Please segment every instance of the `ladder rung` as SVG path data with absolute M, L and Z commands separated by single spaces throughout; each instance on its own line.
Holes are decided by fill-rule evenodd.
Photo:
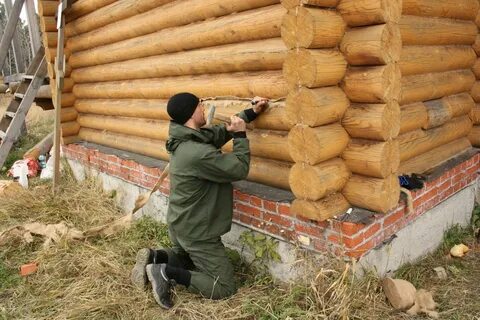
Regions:
M 21 93 L 15 93 L 14 96 L 20 99 L 23 99 L 25 95 Z
M 7 111 L 6 110 L 5 115 L 13 119 L 14 118 L 16 113 L 15 112 Z
M 35 75 L 31 75 L 25 74 L 21 77 L 24 79 L 28 79 L 33 80 L 34 76 Z
M 0 139 L 4 140 L 3 139 L 5 138 L 6 134 L 5 132 L 0 130 Z

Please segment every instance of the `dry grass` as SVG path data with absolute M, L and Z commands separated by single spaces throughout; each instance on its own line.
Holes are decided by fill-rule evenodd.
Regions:
M 278 284 L 252 270 L 236 253 L 232 252 L 238 282 L 241 287 L 236 295 L 226 300 L 213 301 L 195 296 L 179 288 L 176 293 L 176 305 L 172 311 L 160 310 L 150 292 L 139 291 L 130 285 L 129 272 L 134 263 L 135 255 L 138 248 L 168 246 L 169 242 L 165 226 L 149 219 L 136 222 L 133 228 L 109 238 L 84 241 L 61 241 L 45 251 L 42 247 L 42 239 L 36 237 L 33 243 L 28 244 L 19 239 L 12 239 L 0 247 L 0 319 L 187 319 L 191 320 L 264 319 L 413 319 L 399 312 L 393 311 L 386 302 L 378 278 L 370 273 L 361 279 L 353 278 L 352 266 L 337 260 L 319 261 L 300 251 L 297 267 L 305 271 L 303 278 L 292 284 Z M 457 228 L 446 236 L 446 246 L 414 265 L 407 265 L 396 274 L 400 277 L 411 281 L 418 287 L 434 291 L 434 298 L 439 302 L 442 319 L 473 319 L 480 314 L 480 286 L 480 255 L 478 246 L 474 246 L 470 234 Z M 31 180 L 31 188 L 10 199 L 0 198 L 0 230 L 26 222 L 57 223 L 63 221 L 82 230 L 113 220 L 121 214 L 114 202 L 114 194 L 106 194 L 90 179 L 78 185 L 67 171 L 63 176 L 61 192 L 54 198 L 49 185 L 37 180 Z M 459 260 L 448 259 L 445 254 L 452 243 L 466 240 L 473 249 L 466 258 Z M 39 271 L 25 279 L 18 277 L 18 266 L 33 261 L 39 262 Z M 450 277 L 445 281 L 438 280 L 432 269 L 437 266 L 445 266 Z M 42 123 L 49 123 L 48 117 L 37 121 L 32 130 L 37 133 Z
M 276 284 L 266 276 L 254 276 L 255 272 L 237 259 L 236 264 L 238 280 L 242 286 L 237 294 L 229 299 L 218 301 L 203 299 L 180 289 L 176 293 L 176 305 L 172 311 L 163 311 L 155 303 L 150 292 L 139 291 L 130 285 L 129 272 L 133 265 L 136 250 L 146 246 L 168 246 L 168 239 L 165 226 L 152 220 L 140 220 L 129 230 L 110 238 L 85 241 L 63 241 L 46 250 L 41 247 L 42 239 L 37 239 L 33 244 L 25 244 L 19 239 L 14 239 L 0 248 L 0 285 L 0 319 L 93 319 L 287 319 L 407 319 L 408 317 L 391 309 L 386 302 L 379 284 L 379 279 L 372 275 L 357 279 L 352 276 L 351 266 L 335 260 L 326 263 L 317 261 L 305 254 L 299 258 L 298 265 L 306 270 L 305 276 L 294 284 Z M 31 189 L 24 191 L 13 199 L 0 199 L 0 219 L 3 228 L 27 221 L 38 221 L 49 223 L 63 221 L 82 229 L 109 221 L 121 214 L 110 195 L 101 191 L 94 181 L 86 181 L 78 185 L 69 174 L 65 174 L 62 183 L 62 192 L 53 199 L 50 187 L 37 181 Z M 433 290 L 446 319 L 474 319 L 474 315 L 480 313 L 480 307 L 477 298 L 480 293 L 478 287 L 480 256 L 477 249 L 462 260 L 443 259 L 442 251 L 423 260 L 414 266 L 407 266 L 399 271 L 401 276 L 426 289 Z M 16 269 L 20 264 L 38 260 L 40 266 L 39 271 L 26 279 L 20 279 L 16 274 Z M 443 282 L 435 278 L 432 268 L 443 264 L 449 272 L 449 279 Z

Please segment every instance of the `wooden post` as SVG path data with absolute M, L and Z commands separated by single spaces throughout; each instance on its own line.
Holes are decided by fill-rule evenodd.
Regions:
M 14 38 L 16 28 L 20 15 L 21 10 L 24 2 L 24 0 L 16 0 L 13 9 L 11 5 L 11 0 L 6 0 L 5 4 L 8 17 L 8 21 L 0 44 L 0 67 L 3 67 L 6 58 L 8 54 L 8 50 L 12 41 Z M 15 58 L 17 62 L 24 59 L 19 59 L 18 55 L 15 52 Z M 19 70 L 19 66 L 17 63 L 17 71 Z M 22 72 L 24 69 L 22 67 Z
M 54 141 L 54 163 L 53 186 L 53 192 L 56 193 L 59 182 L 60 174 L 60 160 L 61 126 L 61 107 L 62 101 L 63 79 L 65 70 L 64 51 L 64 38 L 65 16 L 62 9 L 66 9 L 66 0 L 62 0 L 58 7 L 57 16 L 58 22 L 57 27 L 58 31 L 57 52 L 55 60 L 55 67 L 56 79 L 55 77 L 56 88 L 54 100 L 55 112 Z
M 26 6 L 28 25 L 30 40 L 30 41 L 32 56 L 33 57 L 40 47 L 41 46 L 40 33 L 36 15 L 34 1 L 32 0 L 26 0 Z

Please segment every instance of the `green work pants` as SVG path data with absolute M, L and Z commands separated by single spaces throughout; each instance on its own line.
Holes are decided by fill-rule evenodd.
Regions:
M 236 288 L 233 268 L 220 237 L 208 240 L 194 241 L 184 239 L 169 227 L 169 234 L 173 245 L 171 250 L 168 250 L 168 264 L 174 267 L 187 269 L 191 271 L 191 283 L 188 289 L 191 292 L 200 294 L 207 298 L 214 299 L 220 299 L 228 297 L 236 293 Z

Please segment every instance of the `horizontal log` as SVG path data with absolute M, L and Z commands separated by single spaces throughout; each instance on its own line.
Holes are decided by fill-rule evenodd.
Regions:
M 363 26 L 391 22 L 396 23 L 398 22 L 402 13 L 402 9 L 401 0 L 341 0 L 337 8 L 338 9 L 349 26 Z
M 427 73 L 448 71 L 460 69 L 468 69 L 472 67 L 477 59 L 475 51 L 469 46 L 405 46 L 402 50 L 401 58 L 399 64 L 403 76 Z
M 341 1 L 339 0 L 281 0 L 281 3 L 285 8 L 290 9 L 294 8 L 298 6 L 305 5 L 323 7 L 334 7 Z
M 333 218 L 342 214 L 346 212 L 350 207 L 350 205 L 343 195 L 338 193 L 327 196 L 326 198 L 316 201 L 312 201 L 297 199 L 293 201 L 290 209 L 291 213 L 297 216 L 316 221 L 324 221 Z
M 55 16 L 57 11 L 58 3 L 57 1 L 49 1 L 41 0 L 43 1 L 38 1 L 38 12 L 39 16 Z
M 348 134 L 345 129 L 338 123 L 312 128 L 304 125 L 297 125 L 290 130 L 288 138 L 288 146 L 290 155 L 295 162 L 303 162 L 311 165 L 315 165 L 329 159 L 339 156 L 348 144 L 349 138 Z
M 471 120 L 474 125 L 480 124 L 480 104 L 478 103 L 476 103 L 471 110 L 469 114 Z
M 170 118 L 166 110 L 167 100 L 143 99 L 77 99 L 74 105 L 77 111 L 83 113 L 103 115 L 152 119 L 169 120 Z
M 416 157 L 414 157 L 406 161 L 402 162 L 399 171 L 400 174 L 423 173 L 430 169 L 438 166 L 449 159 L 471 148 L 471 143 L 466 137 L 458 139 L 451 142 L 433 149 Z
M 205 21 L 176 28 L 167 29 L 95 48 L 85 51 L 73 53 L 69 60 L 72 67 L 76 68 L 109 63 L 169 53 L 240 42 L 274 38 L 280 36 L 280 27 L 282 18 L 286 11 L 281 5 L 276 5 L 223 17 L 213 20 Z
M 469 20 L 475 20 L 479 8 L 479 4 L 477 0 L 462 0 L 458 1 L 442 0 L 403 0 L 403 14 L 408 15 L 438 17 L 458 19 Z
M 329 87 L 313 89 L 302 87 L 294 91 L 291 91 L 287 97 L 286 102 L 286 115 L 292 122 L 306 125 L 314 127 L 339 121 L 343 116 L 349 105 L 349 101 L 343 91 L 338 87 Z
M 400 20 L 400 29 L 404 46 L 411 45 L 471 45 L 475 42 L 477 34 L 477 27 L 474 22 L 468 21 L 448 19 L 423 17 L 404 15 Z
M 472 145 L 476 147 L 480 147 L 480 126 L 474 126 L 468 136 L 468 138 Z
M 398 171 L 399 164 L 399 144 L 397 140 L 392 140 L 385 142 L 379 142 L 368 140 L 352 139 L 342 154 L 343 160 L 350 171 L 354 173 L 377 178 L 385 178 Z
M 165 141 L 139 137 L 99 130 L 86 128 L 81 128 L 79 132 L 78 137 L 82 140 L 95 143 L 106 146 L 122 150 L 136 153 L 156 158 L 164 160 L 169 160 L 169 155 L 166 150 L 165 145 Z
M 73 121 L 77 119 L 78 112 L 77 112 L 75 108 L 71 107 L 66 107 L 68 108 L 62 108 L 61 111 L 61 120 L 62 124 L 64 122 Z
M 61 123 L 61 128 L 62 136 L 64 137 L 73 136 L 78 134 L 80 129 L 80 125 L 75 121 L 71 121 L 67 122 Z
M 43 85 L 38 88 L 35 98 L 47 99 L 51 99 L 52 95 L 52 91 L 50 85 Z
M 77 121 L 81 127 L 101 130 L 135 136 L 167 141 L 169 134 L 169 125 L 170 121 L 149 119 L 132 118 L 113 116 L 92 115 L 86 114 L 79 114 L 77 120 Z
M 390 64 L 385 66 L 365 67 L 352 67 L 348 69 L 341 85 L 348 97 L 353 102 L 378 103 L 386 102 L 390 102 L 398 99 L 400 92 L 400 81 L 401 75 L 400 70 L 396 64 Z
M 405 142 L 400 139 L 400 159 L 402 162 L 426 152 L 457 139 L 467 136 L 473 126 L 468 116 L 461 116 L 451 120 L 442 126 L 425 131 L 425 136 L 411 141 Z
M 54 133 L 52 132 L 46 136 L 39 142 L 33 147 L 28 150 L 23 156 L 23 159 L 32 159 L 36 160 L 38 159 L 40 155 L 48 153 L 51 149 L 53 145 L 53 137 Z
M 278 0 L 231 0 L 227 2 L 222 0 L 191 0 L 187 1 L 175 1 L 163 6 L 155 8 L 144 13 L 136 15 L 126 19 L 111 23 L 105 26 L 71 38 L 67 40 L 67 47 L 76 52 L 117 42 L 153 33 L 163 29 L 176 27 L 204 20 L 262 7 L 278 3 Z
M 473 65 L 472 70 L 474 73 L 477 79 L 480 79 L 480 59 L 475 59 L 475 61 Z
M 249 97 L 260 96 L 271 98 L 277 98 L 286 97 L 288 89 L 281 72 L 273 71 L 268 72 L 254 73 L 242 73 L 226 74 L 172 77 L 168 78 L 133 80 L 85 84 L 75 84 L 73 91 L 77 98 L 89 98 L 142 99 L 146 98 L 153 99 L 166 99 L 179 92 L 187 91 L 202 97 L 219 96 Z
M 438 99 L 436 100 L 432 100 L 424 102 L 427 112 L 427 122 L 424 124 L 423 129 L 428 129 L 440 126 L 444 124 L 453 118 L 453 114 L 447 103 L 444 103 L 444 99 Z
M 61 137 L 61 141 L 60 139 L 62 145 L 65 145 L 78 142 L 81 140 L 78 136 L 79 135 L 74 135 L 76 136 Z
M 67 13 L 66 22 L 70 21 L 85 15 L 98 9 L 108 5 L 118 0 L 78 0 L 73 2 Z
M 263 158 L 282 161 L 293 162 L 293 160 L 289 153 L 287 146 L 288 133 L 283 131 L 257 130 L 247 132 L 250 143 L 250 151 L 253 156 L 261 157 Z M 233 147 L 233 139 L 225 145 L 223 149 L 228 152 L 232 151 Z
M 475 102 L 480 102 L 480 81 L 475 81 L 473 85 L 470 92 L 471 96 Z
M 423 102 L 419 102 L 401 106 L 400 111 L 400 134 L 401 134 L 425 127 L 428 121 L 428 116 L 426 107 Z
M 386 104 L 352 104 L 346 111 L 343 119 L 342 124 L 351 137 L 368 139 L 386 141 L 395 137 L 398 135 L 400 128 L 400 109 L 398 104 L 395 100 Z
M 55 79 L 56 77 L 54 68 L 54 64 L 50 63 L 48 63 L 47 66 L 47 73 L 50 80 Z M 64 76 L 66 77 L 70 77 L 72 70 L 71 66 L 67 63 L 65 66 L 65 72 Z
M 285 101 L 279 101 L 277 102 L 270 102 L 267 109 L 258 116 L 255 120 L 247 125 L 257 129 L 288 131 L 296 124 L 288 115 L 285 109 Z M 231 116 L 251 107 L 250 101 L 217 99 L 215 100 L 209 100 L 205 101 L 206 108 L 204 109 L 207 114 L 211 106 L 216 106 L 215 117 L 224 118 L 228 118 Z
M 42 35 L 43 45 L 50 48 L 56 48 L 57 46 L 57 39 L 58 35 L 57 32 L 44 32 Z
M 464 115 L 469 114 L 471 110 L 475 107 L 475 103 L 469 93 L 462 93 L 460 94 L 454 95 L 443 98 L 445 104 L 447 104 L 452 114 L 452 117 L 456 117 Z
M 170 76 L 248 71 L 281 70 L 287 53 L 287 49 L 280 38 L 255 41 L 176 53 L 131 60 L 73 70 L 72 77 L 76 83 L 82 83 L 152 78 L 157 78 Z
M 55 60 L 57 49 L 56 47 L 49 47 L 51 48 L 46 48 L 45 53 L 46 58 L 47 62 L 54 64 Z M 64 49 L 64 54 L 67 61 L 68 61 L 69 58 L 71 54 L 71 51 L 67 48 Z M 71 69 L 71 68 L 67 62 L 66 66 L 67 67 Z
M 62 93 L 61 102 L 61 107 L 72 107 L 74 104 L 76 99 L 73 93 Z M 52 101 L 56 101 L 55 100 L 56 93 L 54 92 L 53 92 Z
M 66 38 L 100 28 L 106 25 L 150 10 L 164 5 L 175 0 L 123 0 L 121 1 L 117 1 L 93 11 L 66 24 L 65 29 L 65 34 Z
M 338 13 L 334 11 L 315 8 L 298 7 L 289 11 L 283 18 L 281 28 L 281 36 L 288 48 L 332 48 L 337 46 L 344 35 L 346 26 L 342 18 Z
M 298 50 L 293 50 L 289 52 L 283 66 L 283 74 L 287 82 L 291 87 L 295 87 L 299 85 L 305 86 L 311 88 L 335 85 L 339 83 L 345 74 L 347 64 L 343 56 L 339 51 L 333 50 L 316 50 L 300 49 Z
M 56 24 L 56 18 L 52 16 L 46 16 L 44 17 L 40 17 L 40 28 L 42 32 L 42 33 L 49 32 L 55 32 L 57 31 Z
M 450 95 L 456 94 L 470 90 L 475 82 L 475 76 L 471 70 L 456 70 L 440 73 L 432 73 L 419 75 L 415 75 L 402 77 L 401 82 L 402 85 L 400 103 L 401 105 L 435 99 Z
M 293 164 L 292 163 L 273 160 L 255 157 L 252 156 L 250 160 L 250 167 L 248 176 L 247 180 L 287 190 L 290 190 L 289 182 L 288 179 L 290 170 Z
M 477 36 L 473 45 L 472 46 L 472 47 L 478 56 L 479 54 L 480 56 L 480 35 L 477 35 Z
M 351 29 L 345 34 L 342 40 L 340 48 L 349 64 L 354 65 L 381 65 L 396 62 L 400 59 L 400 54 L 402 50 L 402 45 L 400 32 L 397 25 L 389 24 L 378 25 Z
M 290 172 L 289 179 L 290 187 L 296 198 L 313 201 L 319 200 L 330 194 L 335 193 L 341 190 L 350 177 L 350 173 L 342 159 L 336 158 L 334 159 L 328 160 L 314 166 L 311 166 L 304 163 L 296 163 L 292 168 Z
M 346 199 L 353 205 L 361 208 L 365 208 L 377 212 L 386 213 L 397 205 L 400 197 L 400 188 L 398 179 L 396 173 L 384 179 L 375 178 L 358 175 L 353 175 L 346 184 L 342 192 Z
M 402 134 L 398 136 L 398 140 L 400 145 L 416 140 L 419 140 L 425 138 L 427 135 L 427 131 L 425 130 L 420 129 L 416 129 L 411 131 L 410 131 Z

